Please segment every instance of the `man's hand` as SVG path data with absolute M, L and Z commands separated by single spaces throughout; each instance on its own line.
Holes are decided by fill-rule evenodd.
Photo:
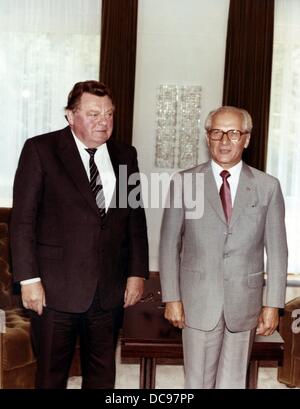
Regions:
M 256 334 L 261 335 L 268 336 L 273 334 L 277 327 L 279 322 L 279 319 L 278 308 L 270 307 L 263 307 L 258 320 L 258 325 L 256 330 Z
M 144 290 L 144 278 L 140 277 L 128 277 L 127 282 L 126 288 L 124 296 L 124 308 L 131 306 L 137 303 L 141 298 L 143 294 Z
M 35 283 L 21 285 L 22 298 L 23 306 L 27 309 L 33 310 L 34 311 L 38 313 L 38 315 L 41 315 L 43 311 L 43 307 L 47 306 L 46 305 L 45 294 L 44 289 L 40 281 Z
M 183 305 L 181 301 L 175 301 L 171 302 L 166 302 L 164 315 L 167 320 L 174 326 L 182 329 L 185 325 L 185 319 Z

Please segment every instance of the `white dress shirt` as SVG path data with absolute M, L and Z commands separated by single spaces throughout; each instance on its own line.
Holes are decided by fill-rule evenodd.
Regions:
M 105 200 L 105 207 L 107 212 L 110 203 L 112 199 L 114 193 L 116 182 L 116 178 L 110 158 L 107 147 L 106 143 L 105 143 L 98 147 L 94 157 L 95 163 L 99 171 L 102 183 L 104 196 Z M 90 176 L 89 161 L 90 157 L 89 153 L 85 150 L 87 147 L 76 136 L 72 130 L 73 136 L 81 158 L 89 180 L 90 180 Z M 29 284 L 41 281 L 39 277 L 36 277 L 31 279 L 20 281 L 21 285 Z
M 111 162 L 106 143 L 105 143 L 98 147 L 94 157 L 94 160 L 99 172 L 102 183 L 104 196 L 105 200 L 105 207 L 107 211 L 113 196 L 115 188 L 116 182 L 116 178 L 113 167 Z M 90 154 L 86 151 L 87 147 L 84 145 L 82 141 L 77 138 L 73 132 L 72 132 L 76 144 L 89 180 L 90 180 L 90 173 L 89 164 Z
M 227 170 L 231 175 L 227 180 L 230 186 L 232 205 L 233 206 L 236 195 L 239 179 L 242 167 L 242 160 L 231 168 Z M 211 164 L 214 177 L 217 185 L 218 191 L 220 193 L 220 189 L 223 182 L 222 178 L 220 174 L 224 169 L 218 164 L 213 160 L 211 160 Z

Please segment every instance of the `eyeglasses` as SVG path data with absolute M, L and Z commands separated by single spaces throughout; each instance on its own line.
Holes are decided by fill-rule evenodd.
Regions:
M 207 132 L 210 139 L 215 141 L 219 141 L 223 139 L 224 134 L 226 134 L 229 140 L 233 142 L 237 142 L 240 141 L 242 135 L 250 133 L 248 131 L 244 132 L 235 129 L 226 131 L 226 132 L 222 130 L 218 129 L 212 129 L 208 131 Z

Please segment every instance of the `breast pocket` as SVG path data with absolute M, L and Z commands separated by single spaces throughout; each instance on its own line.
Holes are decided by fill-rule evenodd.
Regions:
M 267 209 L 267 206 L 249 206 L 244 209 L 244 213 L 248 215 L 261 215 L 265 213 Z

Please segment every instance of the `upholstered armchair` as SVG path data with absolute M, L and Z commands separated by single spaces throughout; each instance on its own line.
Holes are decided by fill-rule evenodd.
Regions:
M 19 288 L 12 283 L 11 267 L 9 245 L 9 224 L 11 209 L 7 208 L 0 208 L 0 389 L 30 388 L 34 388 L 36 367 L 36 359 L 32 347 L 30 329 L 30 322 L 26 310 L 22 307 Z M 70 376 L 80 375 L 80 371 L 79 346 L 76 351 L 70 373 Z
M 283 366 L 278 369 L 278 381 L 284 383 L 290 387 L 300 387 L 300 335 L 299 326 L 300 302 L 300 296 L 288 302 L 285 306 L 284 313 L 280 320 L 280 333 L 284 340 L 285 344 Z
M 36 362 L 31 345 L 30 328 L 30 323 L 25 310 L 21 307 L 20 296 L 16 288 L 13 288 L 11 273 L 8 230 L 10 215 L 10 209 L 6 208 L 0 208 L 0 314 L 0 388 L 33 388 L 36 368 Z

